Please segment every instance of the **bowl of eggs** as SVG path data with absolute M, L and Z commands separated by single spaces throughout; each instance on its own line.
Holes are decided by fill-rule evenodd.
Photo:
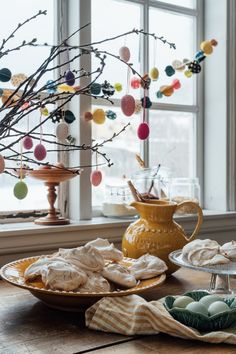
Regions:
M 236 298 L 232 297 L 222 297 L 216 294 L 211 294 L 205 291 L 192 291 L 179 296 L 166 296 L 164 302 L 164 306 L 174 319 L 182 323 L 187 326 L 195 328 L 200 331 L 215 331 L 230 327 L 235 323 L 236 325 Z

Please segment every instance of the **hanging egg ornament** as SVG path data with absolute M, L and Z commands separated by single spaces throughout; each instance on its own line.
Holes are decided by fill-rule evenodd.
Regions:
M 72 111 L 68 110 L 67 109 L 64 113 L 64 119 L 66 123 L 71 124 L 76 120 L 76 119 Z
M 163 94 L 160 90 L 156 92 L 156 97 L 161 99 L 163 96 Z
M 199 61 L 195 61 L 195 60 L 188 65 L 188 70 L 194 74 L 197 74 L 201 72 L 201 67 L 199 63 L 197 62 Z
M 105 112 L 106 117 L 111 120 L 115 120 L 117 118 L 117 114 L 113 111 L 111 110 L 109 110 Z
M 57 87 L 54 81 L 52 80 L 48 80 L 46 83 L 46 89 L 49 94 L 54 93 L 56 92 L 57 88 Z
M 33 139 L 29 136 L 25 136 L 23 139 L 22 143 L 25 150 L 30 150 L 33 146 Z
M 165 86 L 161 86 L 160 89 L 161 93 L 165 96 L 168 97 L 172 95 L 174 91 L 174 89 L 171 85 L 167 85 Z
M 16 74 L 12 76 L 11 77 L 11 84 L 15 87 L 16 87 L 23 83 L 27 78 L 28 77 L 24 74 Z
M 106 96 L 110 96 L 114 95 L 115 91 L 114 87 L 108 82 L 105 80 L 103 84 L 101 85 L 103 94 Z
M 141 140 L 144 140 L 148 138 L 150 132 L 149 127 L 149 125 L 145 122 L 144 122 L 140 124 L 137 131 L 138 138 Z
M 121 92 L 122 91 L 122 87 L 123 88 L 121 83 L 116 83 L 114 84 L 114 88 L 117 92 Z
M 25 182 L 21 181 L 20 181 L 15 184 L 13 192 L 15 197 L 20 200 L 24 199 L 27 196 L 28 192 L 28 188 Z
M 142 107 L 142 105 L 141 101 L 137 100 L 135 100 L 135 109 L 134 113 L 137 114 L 141 111 Z
M 73 72 L 69 70 L 68 70 L 65 75 L 65 80 L 67 84 L 67 85 L 72 86 L 75 84 L 75 76 Z
M 46 149 L 43 144 L 40 143 L 36 145 L 34 150 L 34 154 L 35 158 L 39 161 L 41 161 L 46 158 L 47 153 Z
M 5 162 L 4 158 L 0 153 L 0 174 L 4 172 L 5 166 Z
M 165 71 L 167 76 L 170 77 L 174 75 L 175 74 L 175 70 L 171 65 L 167 65 L 169 66 L 166 66 Z
M 200 49 L 205 53 L 203 54 L 210 55 L 213 51 L 213 47 L 211 41 L 203 41 L 200 45 Z
M 145 96 L 147 97 L 143 97 L 141 100 L 142 107 L 148 109 L 152 106 L 152 103 L 149 97 Z
M 85 112 L 84 115 L 84 117 L 85 121 L 91 121 L 93 118 L 93 114 L 92 113 L 88 111 L 89 112 Z
M 201 50 L 199 51 L 195 54 L 195 60 L 202 60 L 202 58 L 205 58 L 204 52 Z
M 140 83 L 140 79 L 138 77 L 134 77 L 132 78 L 130 83 L 132 88 L 135 89 L 139 89 L 141 84 Z
M 74 93 L 76 92 L 74 88 L 71 86 L 66 84 L 62 84 L 58 86 L 57 89 L 58 92 L 61 93 L 65 92 L 70 93 Z
M 3 93 L 4 92 L 2 88 L 0 88 L 0 97 L 2 97 Z
M 122 60 L 126 62 L 128 62 L 130 58 L 130 51 L 128 47 L 124 46 L 122 46 L 119 50 L 119 55 Z
M 96 171 L 92 171 L 90 177 L 90 181 L 92 185 L 96 187 L 96 186 L 100 185 L 100 184 L 102 181 L 102 172 L 98 170 L 94 170 Z
M 174 79 L 172 83 L 172 87 L 176 90 L 180 88 L 181 86 L 181 84 L 179 80 L 178 79 Z
M 96 95 L 95 96 L 100 94 L 101 92 L 101 84 L 97 83 L 92 83 L 90 87 L 90 91 L 92 95 Z
M 105 115 L 105 111 L 102 109 L 95 109 L 93 113 L 93 122 L 97 124 L 102 124 L 104 123 L 106 118 Z
M 140 80 L 141 87 L 144 89 L 149 89 L 151 83 L 151 79 L 147 73 L 142 77 L 142 80 Z
M 126 95 L 122 97 L 121 102 L 121 109 L 124 115 L 128 116 L 132 116 L 135 110 L 135 100 L 133 96 L 129 95 Z
M 66 122 L 62 122 L 58 124 L 56 128 L 56 135 L 59 140 L 64 140 L 68 137 L 69 133 L 69 126 Z
M 49 115 L 49 111 L 48 111 L 47 107 L 41 107 L 40 109 L 40 113 L 44 116 L 48 116 Z
M 150 70 L 149 74 L 150 78 L 154 81 L 156 81 L 158 79 L 159 75 L 159 70 L 155 67 L 154 67 Z
M 192 72 L 190 70 L 186 70 L 184 73 L 184 75 L 188 78 L 192 77 Z
M 211 42 L 212 46 L 217 46 L 218 44 L 217 40 L 213 39 L 209 42 Z
M 10 81 L 12 75 L 11 71 L 7 68 L 4 68 L 0 70 L 0 81 L 2 82 L 6 82 Z
M 174 60 L 172 63 L 172 68 L 173 66 L 174 70 L 179 71 L 183 71 L 185 69 L 185 65 L 187 65 L 180 60 Z

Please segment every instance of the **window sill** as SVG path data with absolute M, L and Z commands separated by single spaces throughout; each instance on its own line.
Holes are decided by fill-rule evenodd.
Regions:
M 26 223 L 5 224 L 0 226 L 0 245 L 1 243 L 0 254 L 1 258 L 0 265 L 1 265 L 11 260 L 37 254 L 49 253 L 61 247 L 75 247 L 83 244 L 97 237 L 104 237 L 117 244 L 120 244 L 124 232 L 127 227 L 135 219 L 114 219 L 102 217 L 98 217 L 91 220 L 72 221 L 70 225 L 56 226 L 40 226 L 30 222 Z M 236 212 L 220 212 L 204 211 L 204 220 L 199 237 L 202 238 L 211 238 L 221 242 L 229 241 L 235 238 L 236 226 Z M 196 216 L 181 216 L 174 219 L 184 227 L 187 234 L 191 233 L 195 224 Z

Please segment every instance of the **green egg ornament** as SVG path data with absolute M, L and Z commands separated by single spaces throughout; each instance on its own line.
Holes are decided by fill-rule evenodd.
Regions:
M 107 110 L 105 113 L 106 117 L 111 120 L 115 120 L 117 118 L 117 114 L 111 110 Z
M 91 83 L 90 90 L 91 94 L 94 95 L 99 95 L 101 92 L 101 84 L 97 83 L 93 83 L 92 85 Z
M 66 123 L 70 124 L 74 122 L 76 118 L 75 117 L 73 113 L 74 112 L 69 111 L 71 110 L 66 110 L 64 115 L 64 119 Z
M 4 68 L 0 70 L 0 81 L 5 82 L 11 81 L 10 80 L 12 75 L 10 70 L 6 68 Z
M 202 304 L 198 302 L 194 302 L 196 301 L 189 303 L 186 307 L 186 309 L 190 311 L 195 313 L 199 313 L 203 315 L 208 316 L 208 311 L 206 307 Z
M 28 192 L 28 188 L 25 182 L 21 181 L 19 181 L 19 183 L 18 181 L 14 187 L 14 191 L 13 192 L 15 197 L 20 200 L 24 199 L 27 196 Z

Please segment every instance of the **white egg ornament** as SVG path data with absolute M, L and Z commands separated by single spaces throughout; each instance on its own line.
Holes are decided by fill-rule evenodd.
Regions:
M 135 110 L 135 100 L 133 96 L 129 95 L 126 95 L 122 97 L 121 102 L 121 109 L 124 115 L 128 116 L 132 116 L 134 114 Z
M 223 303 L 223 298 L 219 297 L 221 296 L 215 295 L 207 295 L 203 297 L 199 300 L 199 303 L 203 304 L 207 309 L 208 309 L 211 304 L 217 301 L 222 301 Z
M 46 157 L 47 153 L 46 149 L 43 144 L 40 143 L 36 145 L 34 150 L 34 154 L 35 158 L 39 161 L 41 161 Z
M 141 140 L 144 140 L 148 138 L 150 132 L 149 127 L 149 125 L 145 122 L 144 122 L 140 124 L 137 131 L 138 138 Z
M 66 122 L 62 122 L 58 124 L 56 128 L 56 135 L 59 140 L 64 140 L 68 137 L 69 133 L 69 126 Z
M 189 303 L 186 307 L 186 309 L 193 312 L 202 314 L 208 316 L 208 311 L 206 307 L 202 304 L 198 302 L 194 302 L 196 301 Z
M 29 136 L 25 136 L 23 139 L 22 143 L 25 150 L 30 150 L 33 146 L 33 139 Z
M 98 170 L 94 170 L 96 171 L 92 171 L 90 177 L 91 184 L 96 187 L 96 186 L 100 185 L 100 184 L 102 180 L 102 172 Z
M 122 46 L 119 50 L 119 55 L 122 60 L 126 62 L 128 62 L 130 58 L 130 51 L 128 47 L 124 46 Z
M 4 172 L 5 166 L 5 161 L 2 155 L 0 155 L 0 174 Z
M 224 311 L 229 311 L 230 309 L 228 305 L 222 301 L 217 301 L 215 302 L 214 302 L 210 305 L 208 309 L 209 315 L 215 315 L 219 313 L 226 312 Z
M 14 185 L 14 189 L 13 192 L 15 197 L 20 200 L 24 199 L 27 196 L 28 192 L 28 188 L 25 182 L 21 181 L 17 182 L 15 186 Z
M 182 295 L 184 296 L 180 296 L 176 298 L 173 304 L 173 307 L 183 308 L 187 308 L 186 307 L 189 303 L 194 302 L 193 298 L 192 298 L 189 296 L 188 296 Z

